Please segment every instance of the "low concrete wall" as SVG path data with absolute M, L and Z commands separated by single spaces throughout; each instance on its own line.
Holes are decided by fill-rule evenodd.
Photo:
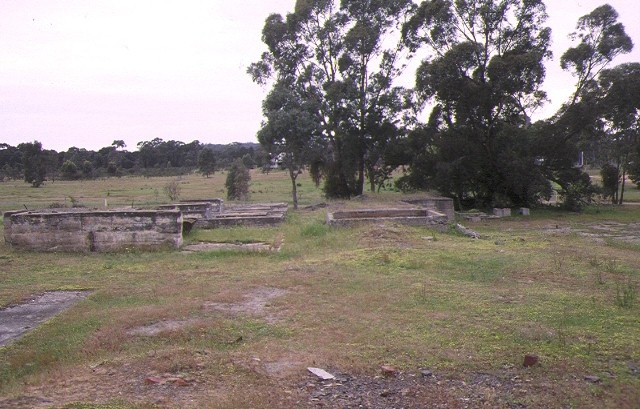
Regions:
M 262 204 L 227 205 L 222 212 L 213 214 L 212 218 L 201 218 L 196 221 L 195 227 L 206 229 L 247 225 L 248 226 L 274 226 L 284 222 L 288 207 L 288 203 L 265 203 Z
M 59 210 L 5 212 L 5 242 L 17 249 L 38 251 L 99 252 L 119 251 L 126 248 L 147 249 L 166 247 L 179 247 L 182 243 L 182 213 L 178 210 L 124 210 L 102 211 L 60 209 Z
M 418 205 L 422 207 L 427 208 L 435 209 L 439 212 L 445 214 L 450 222 L 455 221 L 455 211 L 454 206 L 453 199 L 441 197 L 427 197 L 423 198 L 413 198 L 402 201 L 414 205 Z
M 431 209 L 405 209 L 407 208 L 397 209 L 390 208 L 388 209 L 367 209 L 340 211 L 331 213 L 327 213 L 326 222 L 328 225 L 339 226 L 349 226 L 361 223 L 376 221 L 392 221 L 415 226 L 424 226 L 438 224 L 445 224 L 449 221 L 446 215 Z
M 181 203 L 166 205 L 161 205 L 156 208 L 160 210 L 166 210 L 177 209 L 183 213 L 183 217 L 195 219 L 207 219 L 213 217 L 215 215 L 220 213 L 220 207 L 210 202 L 184 202 L 186 203 Z

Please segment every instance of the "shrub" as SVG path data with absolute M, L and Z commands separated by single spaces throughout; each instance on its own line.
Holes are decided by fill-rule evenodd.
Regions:
M 249 188 L 251 177 L 248 169 L 244 165 L 241 159 L 237 159 L 231 166 L 226 177 L 225 186 L 227 189 L 227 200 L 248 200 L 249 196 Z
M 602 196 L 606 199 L 611 199 L 612 204 L 616 204 L 618 197 L 618 189 L 621 178 L 621 176 L 618 168 L 610 164 L 607 163 L 602 166 L 600 172 L 602 183 Z
M 169 182 L 164 186 L 163 190 L 170 200 L 174 202 L 178 200 L 180 196 L 181 192 L 181 188 L 180 184 L 178 180 L 174 180 L 170 182 Z

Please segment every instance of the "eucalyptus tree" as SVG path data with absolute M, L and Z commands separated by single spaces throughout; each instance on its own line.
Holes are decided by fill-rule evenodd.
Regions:
M 290 88 L 277 83 L 263 102 L 263 113 L 266 119 L 258 133 L 258 142 L 265 147 L 272 158 L 277 158 L 288 171 L 292 185 L 292 196 L 294 208 L 298 209 L 297 178 L 306 166 L 322 155 L 325 145 L 321 137 L 320 121 L 318 117 L 319 113 L 316 101 L 309 99 L 303 99 Z
M 633 43 L 630 37 L 626 34 L 623 24 L 617 21 L 619 15 L 612 6 L 606 4 L 596 8 L 591 12 L 579 18 L 575 31 L 569 36 L 575 41 L 580 41 L 577 45 L 568 49 L 562 56 L 560 61 L 562 69 L 570 71 L 577 78 L 576 87 L 570 105 L 574 104 L 578 101 L 580 94 L 591 81 L 595 80 L 599 73 L 617 56 L 632 51 Z
M 618 13 L 609 5 L 604 5 L 579 18 L 575 31 L 570 37 L 579 43 L 568 49 L 561 57 L 560 63 L 563 69 L 571 72 L 576 78 L 575 91 L 569 100 L 561 107 L 559 111 L 542 126 L 539 135 L 539 145 L 543 150 L 541 157 L 545 158 L 544 167 L 546 176 L 561 186 L 561 192 L 570 203 L 588 202 L 594 190 L 588 176 L 574 165 L 584 147 L 597 151 L 611 150 L 607 141 L 611 138 L 611 121 L 603 119 L 605 105 L 602 100 L 602 90 L 597 77 L 604 73 L 607 67 L 616 56 L 632 51 L 633 45 L 622 24 L 617 21 Z
M 625 183 L 628 171 L 639 158 L 637 154 L 640 148 L 640 63 L 629 63 L 619 65 L 613 68 L 601 71 L 598 80 L 600 98 L 599 103 L 599 119 L 602 123 L 603 135 L 602 143 L 608 147 L 608 159 L 616 170 L 618 183 L 614 185 L 615 191 L 613 197 L 614 202 L 622 204 L 624 199 Z
M 402 74 L 407 62 L 406 46 L 400 38 L 402 24 L 408 17 L 413 2 L 403 0 L 342 0 L 341 5 L 342 20 L 347 22 L 347 27 L 338 61 L 338 68 L 341 75 L 339 93 L 332 95 L 343 108 L 343 115 L 339 130 L 344 137 L 355 141 L 355 162 L 357 166 L 357 181 L 355 194 L 363 194 L 366 173 L 373 191 L 377 179 L 389 177 L 384 165 L 384 152 L 388 144 L 399 135 L 402 126 L 401 121 L 404 108 L 403 102 L 408 91 L 402 87 L 394 85 L 394 81 Z
M 412 51 L 423 53 L 424 59 L 416 73 L 416 91 L 421 100 L 433 106 L 431 123 L 436 125 L 434 131 L 420 154 L 429 165 L 421 165 L 428 186 L 435 187 L 444 194 L 475 206 L 527 205 L 548 194 L 550 186 L 536 166 L 535 142 L 529 131 L 531 113 L 545 101 L 546 95 L 541 89 L 545 74 L 544 62 L 550 57 L 550 29 L 544 25 L 547 15 L 542 0 L 428 0 L 421 3 L 403 29 L 403 38 Z M 420 180 L 414 176 L 409 180 Z
M 400 24 L 412 5 L 410 0 L 297 0 L 294 11 L 285 17 L 275 14 L 268 17 L 263 30 L 263 40 L 269 49 L 258 62 L 251 65 L 248 70 L 256 82 L 265 84 L 269 78 L 275 79 L 275 87 L 287 87 L 300 101 L 309 100 L 317 101 L 317 121 L 328 147 L 325 159 L 325 193 L 332 197 L 349 197 L 362 193 L 370 150 L 382 142 L 391 125 L 398 128 L 401 108 L 400 100 L 404 90 L 393 85 L 404 66 L 402 55 L 405 46 L 399 40 Z M 369 169 L 376 168 L 370 164 Z

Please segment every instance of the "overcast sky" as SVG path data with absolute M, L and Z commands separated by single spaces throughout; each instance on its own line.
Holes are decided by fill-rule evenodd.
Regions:
M 42 142 L 45 149 L 65 150 L 72 146 L 96 150 L 120 139 L 125 140 L 129 150 L 135 150 L 138 142 L 158 138 L 190 142 L 196 139 L 203 143 L 257 142 L 255 136 L 261 122 L 261 102 L 267 90 L 255 85 L 246 73 L 247 66 L 258 59 L 264 50 L 260 35 L 264 20 L 272 11 L 284 14 L 294 8 L 295 0 L 14 0 L 0 0 L 0 141 L 12 145 L 35 140 Z M 547 0 L 548 23 L 553 29 L 554 61 L 549 64 L 545 88 L 553 102 L 537 116 L 548 116 L 570 95 L 575 80 L 558 68 L 559 57 L 570 45 L 567 35 L 574 30 L 578 18 L 606 2 L 590 0 Z M 614 62 L 640 61 L 640 7 L 635 0 L 609 0 L 636 46 L 632 53 Z

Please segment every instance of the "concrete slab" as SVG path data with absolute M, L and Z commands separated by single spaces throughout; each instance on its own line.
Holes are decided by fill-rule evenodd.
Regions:
M 74 304 L 88 296 L 92 292 L 88 291 L 54 291 L 52 292 L 46 292 L 25 303 L 13 306 L 0 310 L 0 346 L 8 345 L 54 316 L 70 307 Z

